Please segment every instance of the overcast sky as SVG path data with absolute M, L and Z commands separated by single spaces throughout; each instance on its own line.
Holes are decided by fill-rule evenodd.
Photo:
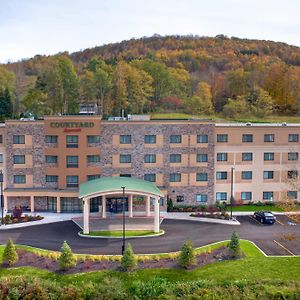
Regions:
M 151 36 L 156 33 L 163 35 L 176 34 L 192 34 L 208 36 L 214 36 L 218 34 L 224 34 L 230 37 L 235 36 L 243 38 L 272 40 L 285 42 L 294 45 L 300 46 L 300 0 L 250 0 L 246 1 L 242 0 L 0 0 L 0 62 L 12 61 L 31 57 L 37 54 L 53 54 L 64 51 L 74 52 L 78 50 L 133 38 Z

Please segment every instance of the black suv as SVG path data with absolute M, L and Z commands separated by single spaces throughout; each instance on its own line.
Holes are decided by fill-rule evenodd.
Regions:
M 259 211 L 254 213 L 254 218 L 260 222 L 263 223 L 270 224 L 274 224 L 276 222 L 276 218 L 271 212 L 263 211 Z

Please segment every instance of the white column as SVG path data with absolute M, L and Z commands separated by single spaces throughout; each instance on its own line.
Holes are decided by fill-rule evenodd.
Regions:
M 34 196 L 30 196 L 30 208 L 31 212 L 34 212 Z
M 3 197 L 4 197 L 4 213 L 7 213 L 8 209 L 8 198 L 5 194 Z
M 56 199 L 57 199 L 57 213 L 61 213 L 61 199 L 58 195 Z
M 154 231 L 155 233 L 159 233 L 160 231 L 160 220 L 159 203 L 159 198 L 155 198 L 154 203 Z
M 146 211 L 146 216 L 150 216 L 150 196 L 146 196 L 146 205 L 145 203 L 146 209 L 145 208 Z
M 132 218 L 133 216 L 133 195 L 129 195 L 129 208 L 128 206 L 129 214 L 129 218 Z
M 106 218 L 106 196 L 102 196 L 102 218 Z
M 89 234 L 89 215 L 90 209 L 89 204 L 90 200 L 85 198 L 83 198 L 83 233 L 85 234 Z

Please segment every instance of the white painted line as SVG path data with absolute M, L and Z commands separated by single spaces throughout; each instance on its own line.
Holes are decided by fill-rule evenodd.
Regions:
M 282 247 L 282 248 L 293 256 L 294 256 L 296 255 L 283 245 L 277 241 L 275 240 L 272 241 L 275 242 L 278 246 Z
M 276 222 L 283 226 L 285 226 L 285 224 L 280 221 L 277 219 L 276 218 Z
M 255 221 L 259 224 L 263 226 L 264 225 L 252 216 L 248 216 L 249 218 Z

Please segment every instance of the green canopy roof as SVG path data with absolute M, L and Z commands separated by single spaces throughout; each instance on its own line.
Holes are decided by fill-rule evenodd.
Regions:
M 125 187 L 125 193 L 129 193 L 130 191 L 135 192 L 139 192 L 142 194 L 147 194 L 155 196 L 164 197 L 163 193 L 152 183 L 147 181 L 135 178 L 129 177 L 105 177 L 103 178 L 96 179 L 82 183 L 79 188 L 79 198 L 89 197 L 97 194 L 113 192 L 114 193 L 118 192 L 122 193 L 122 187 Z

